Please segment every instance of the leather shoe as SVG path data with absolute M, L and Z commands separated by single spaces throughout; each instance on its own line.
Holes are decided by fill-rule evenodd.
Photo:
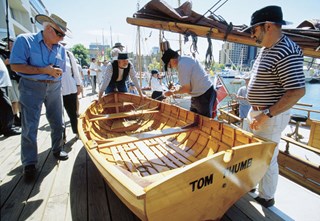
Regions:
M 64 161 L 68 159 L 68 153 L 64 152 L 66 151 L 60 150 L 62 151 L 59 151 L 55 153 L 53 153 L 54 157 L 59 160 Z
M 3 132 L 3 135 L 7 137 L 18 135 L 22 134 L 21 133 L 21 132 L 15 129 L 12 128 L 7 131 Z
M 263 198 L 259 197 L 255 197 L 257 198 L 254 198 L 259 204 L 267 208 L 272 206 L 276 203 L 275 202 L 274 198 L 267 200 Z
M 35 179 L 37 170 L 34 164 L 30 164 L 32 165 L 28 165 L 24 167 L 24 178 L 26 182 L 33 181 Z

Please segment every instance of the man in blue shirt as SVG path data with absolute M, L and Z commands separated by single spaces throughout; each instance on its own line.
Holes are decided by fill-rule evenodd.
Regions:
M 22 116 L 21 153 L 21 158 L 24 169 L 24 174 L 26 179 L 32 179 L 36 176 L 37 150 L 37 135 L 42 105 L 44 104 L 46 108 L 46 116 L 51 128 L 52 150 L 54 157 L 59 160 L 68 160 L 68 154 L 63 149 L 63 124 L 62 109 L 61 82 L 61 74 L 65 71 L 66 63 L 65 57 L 66 55 L 65 48 L 58 42 L 62 41 L 68 30 L 66 21 L 53 14 L 50 17 L 40 14 L 35 17 L 36 21 L 43 25 L 43 31 L 36 33 L 32 33 L 22 34 L 17 37 L 12 52 L 10 60 L 11 68 L 21 76 L 19 88 L 20 92 L 20 100 Z

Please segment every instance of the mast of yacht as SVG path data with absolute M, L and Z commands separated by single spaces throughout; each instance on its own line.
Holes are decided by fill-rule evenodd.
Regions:
M 179 34 L 179 44 L 180 54 L 182 54 L 182 41 L 181 34 Z M 181 4 L 180 0 L 178 0 L 178 6 L 179 8 Z
M 112 27 L 110 25 L 110 39 L 111 43 L 110 41 L 111 45 L 110 43 L 111 47 L 113 46 L 112 33 Z
M 141 56 L 141 43 L 140 30 L 140 26 L 137 26 L 137 36 L 138 48 L 138 52 L 136 54 L 138 55 L 137 59 L 138 63 L 138 68 L 140 79 L 140 87 L 142 87 L 142 73 Z M 138 0 L 137 3 L 137 12 L 139 9 L 140 5 L 140 1 Z

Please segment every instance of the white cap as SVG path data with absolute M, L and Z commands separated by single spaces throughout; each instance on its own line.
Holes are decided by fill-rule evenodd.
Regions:
M 111 54 L 112 60 L 117 60 L 119 52 L 120 54 L 121 52 L 122 51 L 118 48 L 114 48 L 111 50 Z

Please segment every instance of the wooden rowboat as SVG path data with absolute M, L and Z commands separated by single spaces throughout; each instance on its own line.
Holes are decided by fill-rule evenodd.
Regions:
M 275 147 L 275 143 L 259 138 L 249 133 L 206 117 L 201 116 L 177 106 L 146 98 L 142 99 L 136 95 L 124 93 L 113 93 L 103 97 L 101 101 L 94 101 L 79 118 L 79 135 L 88 153 L 96 166 L 108 184 L 123 202 L 142 220 L 215 220 L 220 218 L 235 202 L 256 185 L 265 173 L 271 159 Z

